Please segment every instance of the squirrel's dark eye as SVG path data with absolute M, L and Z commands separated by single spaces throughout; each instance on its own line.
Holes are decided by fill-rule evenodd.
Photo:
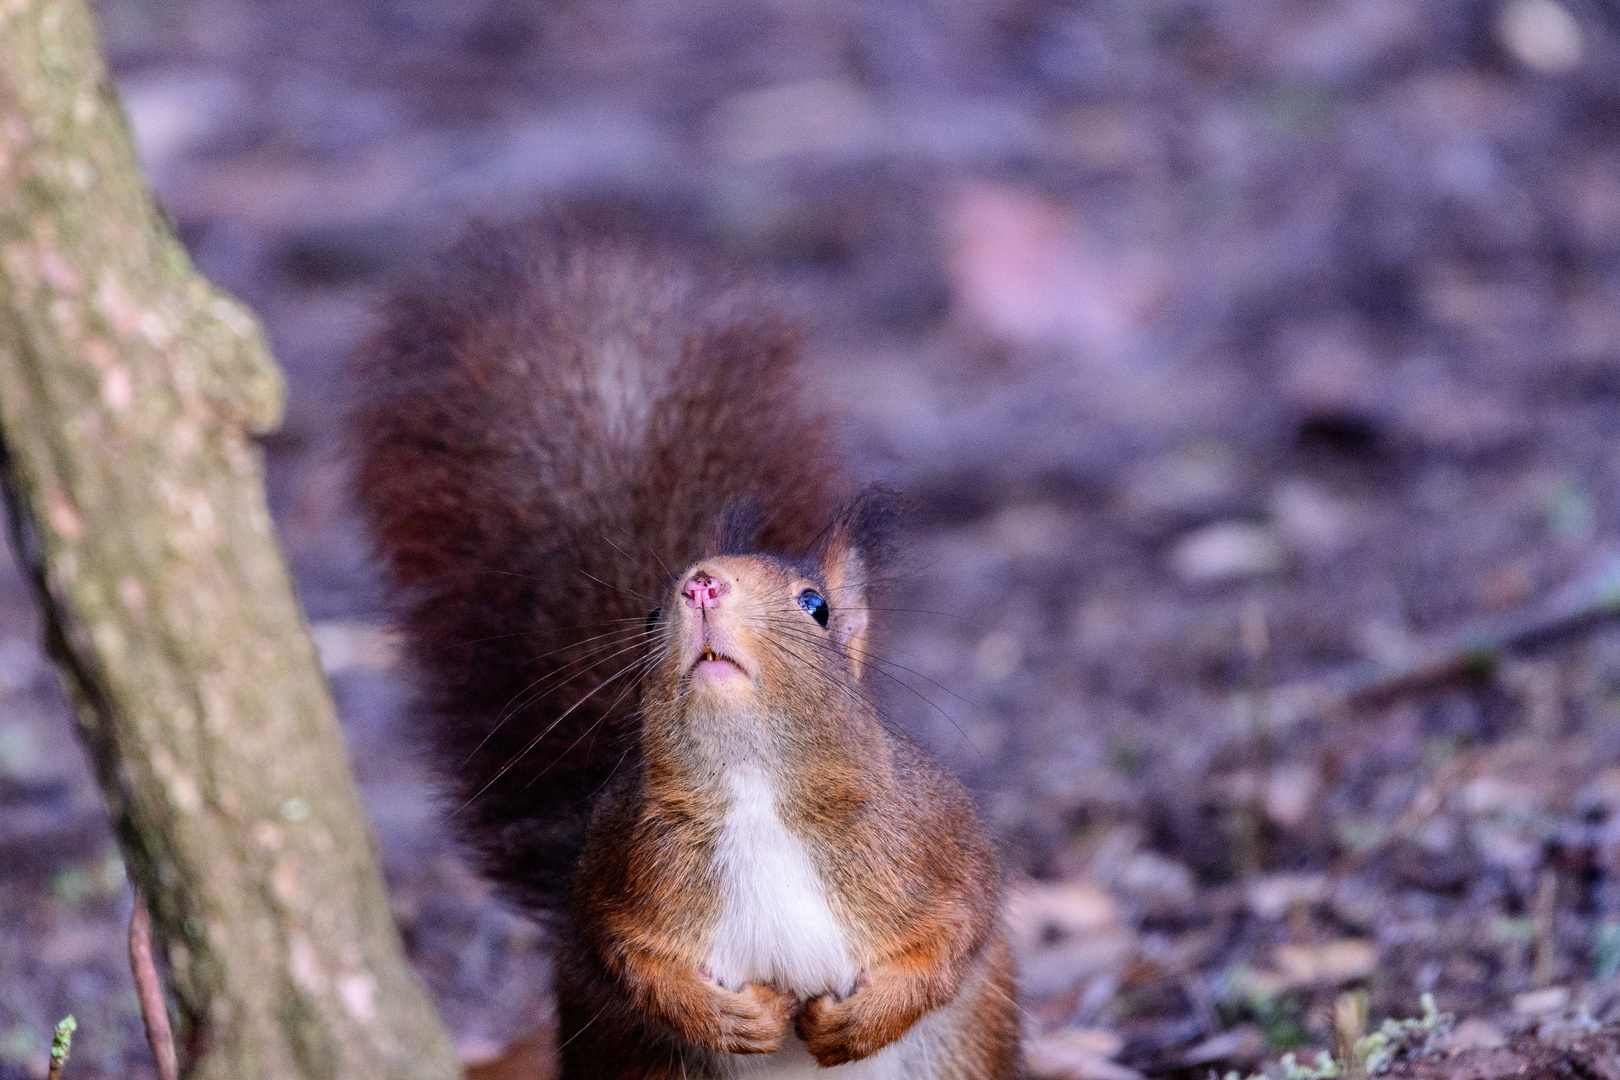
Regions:
M 797 599 L 798 604 L 824 629 L 828 624 L 830 611 L 827 603 L 823 597 L 813 589 L 805 589 Z
M 653 608 L 647 617 L 645 625 L 646 634 L 653 634 L 661 614 L 661 606 Z

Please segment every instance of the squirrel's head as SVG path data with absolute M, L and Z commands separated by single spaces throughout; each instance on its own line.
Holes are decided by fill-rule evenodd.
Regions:
M 708 555 L 681 572 L 650 621 L 664 654 L 651 679 L 653 701 L 673 703 L 677 715 L 693 721 L 703 716 L 830 716 L 849 713 L 854 703 L 866 700 L 861 685 L 869 668 L 870 586 L 887 556 L 895 501 L 887 491 L 873 487 L 848 503 L 807 556 L 797 560 L 750 552 L 758 527 L 758 517 L 746 503 L 723 514 Z

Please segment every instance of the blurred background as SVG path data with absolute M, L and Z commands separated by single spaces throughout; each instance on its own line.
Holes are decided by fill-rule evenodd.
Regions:
M 550 1013 L 544 937 L 467 873 L 396 724 L 406 695 L 333 451 L 341 367 L 390 279 L 472 216 L 569 209 L 690 237 L 782 287 L 811 330 L 807 367 L 844 426 L 860 471 L 907 490 L 915 506 L 883 630 L 887 713 L 969 780 L 1004 847 L 1032 1035 L 1073 1075 L 1102 1080 L 1250 1067 L 1290 1046 L 1326 1047 L 1337 993 L 1365 989 L 1374 1017 L 1415 1015 L 1421 993 L 1476 1021 L 1475 1039 L 1590 1028 L 1620 1012 L 1620 633 L 1597 626 L 1476 673 L 1359 708 L 1295 709 L 1291 693 L 1366 662 L 1397 664 L 1477 620 L 1526 611 L 1620 558 L 1620 12 L 1612 0 L 566 0 L 101 0 L 103 42 L 151 180 L 201 270 L 259 312 L 291 384 L 287 425 L 265 442 L 273 508 L 340 705 L 407 944 L 469 1063 L 489 1058 Z M 74 1011 L 76 1076 L 139 1076 L 151 1070 L 123 948 L 129 891 L 20 578 L 7 564 L 0 592 L 0 1078 L 42 1076 L 51 1023 Z

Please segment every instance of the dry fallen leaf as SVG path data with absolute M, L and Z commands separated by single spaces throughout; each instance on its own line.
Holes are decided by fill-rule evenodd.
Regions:
M 1250 883 L 1246 891 L 1246 903 L 1252 913 L 1258 918 L 1266 920 L 1282 919 L 1295 904 L 1319 904 L 1329 895 L 1330 881 L 1325 873 L 1281 873 L 1257 878 Z
M 1452 1055 L 1468 1051 L 1491 1050 L 1506 1046 L 1507 1040 L 1504 1034 L 1493 1025 L 1477 1018 L 1469 1018 L 1462 1021 L 1450 1032 L 1437 1041 L 1437 1047 Z
M 1010 891 L 1007 902 L 1007 923 L 1014 950 L 1022 954 L 1034 951 L 1054 939 L 1116 933 L 1124 924 L 1123 914 L 1117 902 L 1107 891 L 1085 880 L 1049 883 L 1027 882 L 1014 886 Z
M 947 266 L 959 309 L 968 320 L 1001 338 L 1018 343 L 1069 343 L 1111 358 L 1127 350 L 1162 304 L 1166 290 L 1164 275 L 1143 250 L 1107 243 L 1090 232 L 1071 206 L 1018 187 L 981 181 L 957 187 L 942 209 L 949 252 Z
M 1378 950 L 1375 942 L 1346 938 L 1315 945 L 1290 944 L 1278 946 L 1273 952 L 1273 961 L 1281 978 L 1283 990 L 1322 984 L 1336 986 L 1366 977 L 1377 968 Z
M 1141 1074 L 1109 1059 L 1121 1049 L 1124 1040 L 1111 1031 L 1088 1028 L 1064 1030 L 1028 1041 L 1025 1048 L 1027 1071 L 1032 1080 L 1140 1080 Z

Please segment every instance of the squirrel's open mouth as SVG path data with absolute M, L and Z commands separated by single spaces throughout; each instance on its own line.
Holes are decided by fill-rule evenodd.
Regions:
M 728 664 L 743 674 L 747 676 L 747 669 L 733 658 L 717 651 L 710 645 L 705 643 L 702 647 L 699 655 L 688 670 L 689 675 L 697 671 L 700 666 L 706 663 L 723 663 Z

